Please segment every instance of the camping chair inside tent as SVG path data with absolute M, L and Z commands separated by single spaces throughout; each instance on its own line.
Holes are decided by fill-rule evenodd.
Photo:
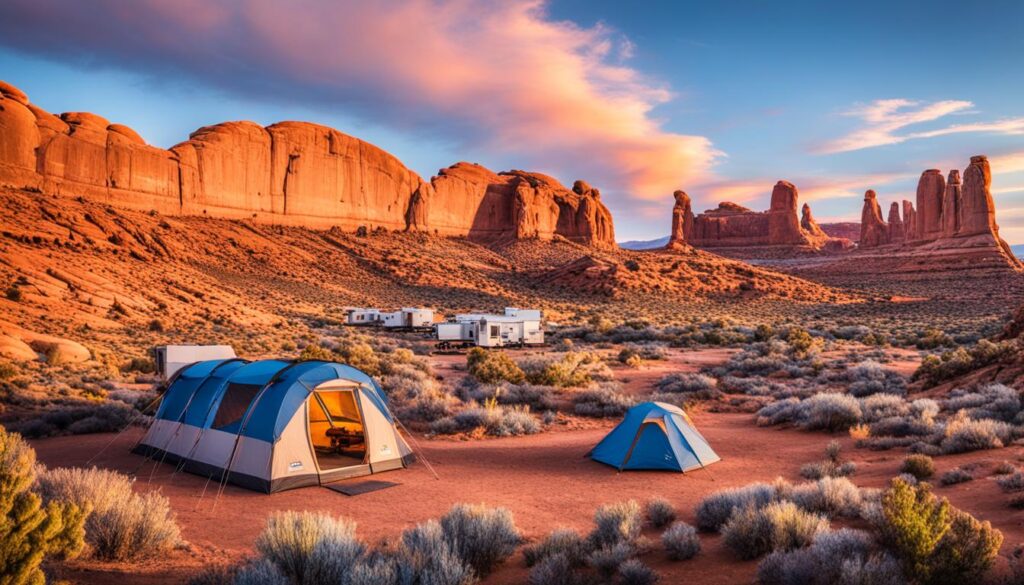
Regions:
M 616 467 L 619 471 L 648 469 L 657 470 L 687 471 L 705 466 L 720 460 L 705 439 L 696 429 L 683 410 L 670 404 L 655 402 L 646 402 L 631 408 L 623 419 L 589 454 L 592 459 Z

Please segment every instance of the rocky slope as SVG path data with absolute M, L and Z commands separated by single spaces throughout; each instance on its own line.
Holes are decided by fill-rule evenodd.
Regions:
M 72 112 L 55 116 L 31 104 L 25 93 L 0 81 L 0 184 L 61 196 L 82 197 L 123 208 L 172 215 L 251 219 L 258 223 L 353 231 L 361 228 L 423 231 L 484 241 L 508 238 L 550 239 L 556 234 L 575 242 L 607 248 L 615 246 L 612 219 L 597 190 L 578 180 L 571 191 L 549 176 L 520 171 L 497 174 L 477 165 L 458 162 L 427 182 L 382 149 L 328 127 L 302 122 L 282 122 L 266 127 L 250 122 L 228 122 L 198 129 L 188 140 L 167 150 L 150 146 L 133 130 L 90 113 Z

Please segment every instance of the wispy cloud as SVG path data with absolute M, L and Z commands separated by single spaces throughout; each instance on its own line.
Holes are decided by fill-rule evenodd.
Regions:
M 843 199 L 860 199 L 867 189 L 877 189 L 901 181 L 912 180 L 917 176 L 905 173 L 875 173 L 871 174 L 822 177 L 816 176 L 791 177 L 787 179 L 797 186 L 800 203 L 810 203 L 815 201 Z M 713 207 L 723 200 L 755 207 L 755 211 L 767 207 L 772 189 L 777 179 L 765 178 L 756 179 L 711 181 L 697 186 L 690 194 L 704 203 Z M 858 212 L 860 208 L 851 202 Z
M 0 4 L 0 44 L 37 54 L 128 69 L 156 77 L 188 75 L 214 88 L 249 97 L 340 109 L 373 122 L 455 145 L 471 160 L 482 153 L 516 167 L 533 168 L 569 179 L 582 177 L 599 186 L 638 199 L 654 200 L 704 176 L 719 154 L 707 138 L 667 131 L 651 110 L 674 98 L 670 89 L 626 64 L 635 47 L 621 35 L 601 25 L 589 28 L 550 18 L 543 0 L 512 0 L 496 3 L 479 0 L 410 0 L 382 2 L 353 1 L 187 0 L 181 2 L 100 0 L 7 0 Z
M 858 118 L 865 125 L 842 137 L 825 143 L 814 149 L 823 154 L 845 152 L 901 143 L 909 140 L 929 138 L 960 133 L 1024 134 L 1024 118 L 1012 118 L 988 122 L 955 124 L 936 129 L 920 131 L 905 131 L 911 126 L 936 121 L 949 116 L 973 113 L 973 102 L 960 100 L 948 100 L 926 103 L 904 99 L 884 99 L 848 111 L 843 114 Z

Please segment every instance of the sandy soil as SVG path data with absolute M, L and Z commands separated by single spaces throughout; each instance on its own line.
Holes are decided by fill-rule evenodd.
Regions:
M 172 465 L 157 465 L 127 451 L 142 433 L 136 428 L 118 437 L 93 461 L 97 466 L 138 473 L 137 490 L 159 489 L 169 498 L 190 547 L 166 558 L 134 567 L 78 561 L 62 569 L 63 576 L 85 583 L 117 583 L 130 573 L 133 584 L 178 581 L 207 564 L 228 561 L 249 554 L 268 513 L 279 510 L 320 510 L 356 519 L 361 536 L 369 540 L 394 538 L 404 529 L 426 519 L 440 516 L 455 502 L 478 502 L 510 508 L 527 538 L 536 540 L 558 525 L 588 531 L 594 509 L 601 504 L 632 498 L 642 501 L 654 496 L 666 497 L 678 507 L 684 520 L 693 522 L 693 508 L 700 498 L 715 490 L 781 476 L 797 482 L 800 464 L 821 459 L 826 442 L 835 437 L 824 434 L 754 426 L 751 414 L 696 413 L 695 422 L 724 461 L 690 474 L 651 472 L 619 473 L 584 456 L 613 423 L 603 428 L 469 442 L 416 438 L 415 447 L 432 463 L 440 478 L 436 480 L 421 462 L 406 470 L 384 473 L 377 478 L 400 483 L 396 487 L 351 498 L 316 486 L 266 496 L 228 485 L 218 499 L 216 483 L 207 486 L 204 478 L 183 473 L 173 474 Z M 1006 534 L 1003 555 L 1024 539 L 1024 512 L 1011 510 L 989 474 L 1000 460 L 1019 460 L 1024 449 L 1013 447 L 996 451 L 937 458 L 939 473 L 968 461 L 982 462 L 973 482 L 936 490 L 957 505 L 993 523 Z M 721 546 L 717 535 L 702 535 L 704 550 L 695 560 L 673 564 L 658 550 L 644 557 L 671 583 L 683 578 L 695 583 L 750 583 L 757 563 L 739 561 Z M 33 442 L 41 461 L 50 466 L 82 465 L 112 440 L 109 434 L 48 439 Z M 844 445 L 844 452 L 859 465 L 855 480 L 859 485 L 881 487 L 896 473 L 903 454 L 855 450 L 849 437 L 837 436 Z M 518 554 L 488 579 L 487 583 L 522 583 L 527 572 Z

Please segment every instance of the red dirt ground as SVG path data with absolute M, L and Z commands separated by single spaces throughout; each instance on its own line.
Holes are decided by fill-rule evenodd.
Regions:
M 583 457 L 613 423 L 602 428 L 541 434 L 528 437 L 472 441 L 426 440 L 418 435 L 414 447 L 430 461 L 441 479 L 434 479 L 423 463 L 377 476 L 402 485 L 352 498 L 316 486 L 266 496 L 228 485 L 218 500 L 216 483 L 207 486 L 204 478 L 184 473 L 172 474 L 173 466 L 161 464 L 149 482 L 155 465 L 127 451 L 142 433 L 137 428 L 120 435 L 93 463 L 99 466 L 138 474 L 137 490 L 160 489 L 170 499 L 189 547 L 164 559 L 131 566 L 78 561 L 60 568 L 59 576 L 83 583 L 121 583 L 130 575 L 131 583 L 179 582 L 205 565 L 230 561 L 249 554 L 268 513 L 278 510 L 321 510 L 357 520 L 359 533 L 368 540 L 395 538 L 402 530 L 428 518 L 441 516 L 454 502 L 469 502 L 508 507 L 528 539 L 538 539 L 559 525 L 588 531 L 595 508 L 602 504 L 632 498 L 642 501 L 662 495 L 677 506 L 683 520 L 693 522 L 693 508 L 702 496 L 719 489 L 782 476 L 796 482 L 801 464 L 821 459 L 830 435 L 756 426 L 750 413 L 696 413 L 693 420 L 724 460 L 704 470 L 689 473 L 635 472 L 617 474 L 614 470 Z M 939 473 L 968 461 L 983 461 L 974 482 L 935 489 L 955 504 L 992 523 L 1006 534 L 1003 556 L 1024 539 L 1024 513 L 1007 508 L 1008 496 L 1001 494 L 990 476 L 992 466 L 1005 459 L 1020 460 L 1023 449 L 1012 447 L 1001 450 L 937 458 Z M 670 583 L 683 578 L 694 583 L 751 583 L 757 562 L 741 562 L 723 548 L 716 535 L 702 535 L 703 552 L 691 561 L 672 563 L 658 549 L 644 557 Z M 83 465 L 111 440 L 112 434 L 53 438 L 33 442 L 41 461 L 50 466 Z M 882 487 L 896 472 L 904 454 L 897 452 L 872 452 L 855 449 L 849 436 L 837 436 L 844 445 L 844 454 L 859 464 L 854 480 L 858 485 Z M 517 554 L 485 582 L 499 584 L 525 582 L 526 570 Z

